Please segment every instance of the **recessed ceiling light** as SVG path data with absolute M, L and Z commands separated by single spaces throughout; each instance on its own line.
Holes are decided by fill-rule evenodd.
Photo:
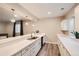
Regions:
M 27 19 L 32 20 L 34 18 L 26 16 Z
M 32 24 L 33 27 L 36 25 Z
M 18 16 L 15 12 L 15 9 L 12 8 L 11 11 L 12 9 L 12 13 L 13 17 L 17 17 Z
M 14 16 L 15 17 L 17 17 L 16 13 Z
M 28 25 L 27 21 L 25 24 Z
M 51 14 L 53 12 L 48 12 L 48 14 Z
M 15 19 L 12 19 L 11 22 L 14 23 L 15 21 Z

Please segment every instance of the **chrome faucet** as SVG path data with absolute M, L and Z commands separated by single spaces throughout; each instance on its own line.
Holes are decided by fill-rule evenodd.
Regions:
M 34 36 L 36 32 L 34 31 L 32 31 L 31 34 L 31 38 L 34 37 Z
M 34 33 L 36 32 L 32 31 L 31 34 L 31 38 L 32 38 Z

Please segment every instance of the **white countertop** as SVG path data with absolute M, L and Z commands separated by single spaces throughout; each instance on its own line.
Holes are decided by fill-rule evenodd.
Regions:
M 14 37 L 15 38 L 11 37 L 13 38 L 9 38 L 1 40 L 0 41 L 0 56 L 10 56 L 16 53 L 21 50 L 25 47 L 31 44 L 38 39 L 42 36 L 46 34 L 42 33 L 40 34 L 39 34 L 36 36 L 40 37 L 34 40 L 27 40 L 30 35 L 30 34 L 22 36 Z
M 73 39 L 67 36 L 64 36 L 60 34 L 57 35 L 59 39 L 67 50 L 70 54 L 72 56 L 79 56 L 79 40 L 77 39 Z

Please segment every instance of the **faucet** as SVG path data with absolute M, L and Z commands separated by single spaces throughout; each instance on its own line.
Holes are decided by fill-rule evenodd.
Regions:
M 31 34 L 31 38 L 34 37 L 34 36 L 36 32 L 34 31 L 32 31 Z
M 35 32 L 33 30 L 31 33 L 31 38 L 32 38 Z

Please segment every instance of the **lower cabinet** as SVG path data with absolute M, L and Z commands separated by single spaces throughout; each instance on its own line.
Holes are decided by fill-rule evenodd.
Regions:
M 22 51 L 20 51 L 15 54 L 11 56 L 21 56 L 22 55 Z
M 12 56 L 36 56 L 41 48 L 41 40 L 42 42 L 41 38 L 38 38 L 38 39 L 34 41 L 34 42 L 27 46 L 22 49 L 22 50 Z M 44 35 L 43 37 L 43 41 L 42 44 L 44 44 L 47 40 L 47 36 Z
M 43 44 L 47 42 L 47 38 L 48 39 L 46 35 L 44 35 L 43 38 Z
M 31 51 L 30 50 L 30 46 L 27 47 L 26 47 L 23 49 L 22 50 L 21 54 L 22 52 L 22 56 L 30 56 Z
M 70 56 L 70 55 L 66 48 L 65 48 L 60 40 L 58 40 L 58 44 L 61 56 Z
M 32 47 L 31 45 L 31 50 L 30 48 L 31 54 L 29 55 L 33 56 L 37 55 L 37 54 L 39 51 L 41 47 L 41 40 L 36 41 L 33 45 Z
M 14 56 L 36 56 L 39 51 L 41 47 L 41 39 L 40 38 L 28 46 L 23 49 L 19 52 L 13 55 Z

